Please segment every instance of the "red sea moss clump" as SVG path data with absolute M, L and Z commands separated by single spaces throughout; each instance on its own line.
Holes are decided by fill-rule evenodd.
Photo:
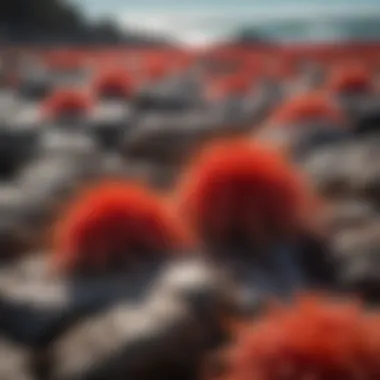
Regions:
M 214 73 L 209 73 L 206 79 L 206 83 L 204 89 L 206 98 L 213 100 L 225 99 L 230 96 L 245 96 L 253 90 L 257 82 L 257 78 L 255 78 L 255 74 L 249 66 L 247 66 L 238 71 L 231 73 L 219 75 L 214 75 Z
M 241 96 L 246 95 L 253 86 L 253 82 L 247 73 L 236 73 L 223 77 L 215 83 L 213 90 L 216 98 L 221 98 L 232 95 L 232 96 L 236 95 Z
M 255 323 L 241 328 L 231 348 L 227 349 L 222 359 L 224 370 L 218 380 L 304 380 L 308 379 L 319 380 L 352 380 L 361 379 L 374 380 L 380 378 L 380 319 L 371 317 L 357 304 L 351 301 L 340 301 L 315 297 L 302 297 L 295 305 L 276 309 L 270 312 Z
M 353 67 L 346 67 L 337 68 L 331 72 L 330 78 L 327 84 L 328 90 L 332 93 L 337 95 L 356 94 L 370 94 L 374 92 L 375 88 L 372 78 L 371 73 L 363 67 L 359 66 L 355 66 Z
M 94 105 L 94 100 L 89 93 L 79 89 L 63 89 L 58 89 L 49 96 L 42 106 L 42 112 L 45 117 L 50 118 L 58 118 L 67 115 L 76 114 L 86 114 L 91 111 Z
M 168 74 L 170 65 L 170 64 L 174 62 L 169 62 L 164 59 L 157 59 L 159 58 L 152 56 L 154 57 L 148 57 L 146 61 L 143 64 L 143 74 L 148 82 L 149 83 L 153 83 L 158 81 L 162 79 Z
M 264 146 L 247 141 L 235 140 L 228 140 L 215 143 L 208 147 L 198 158 L 185 176 L 180 193 L 180 208 L 182 213 L 189 222 L 194 231 L 209 244 L 229 243 L 233 236 L 239 235 L 241 239 L 256 243 L 263 240 L 273 240 L 283 237 L 296 229 L 307 198 L 304 184 L 298 173 L 287 160 L 276 152 Z
M 55 231 L 55 265 L 62 270 L 74 270 L 78 267 L 86 266 L 103 268 L 112 262 L 126 263 L 128 260 L 137 261 L 146 255 L 155 255 L 185 248 L 189 242 L 188 236 L 177 219 L 171 214 L 159 197 L 143 187 L 133 184 L 111 182 L 98 185 L 82 193 L 78 197 L 63 215 Z
M 303 123 L 319 121 L 329 122 L 340 126 L 344 121 L 344 114 L 336 104 L 323 93 L 312 93 L 307 95 L 298 96 L 286 102 L 281 106 L 278 109 L 274 114 L 269 121 L 268 125 L 293 125 Z
M 115 69 L 113 70 L 108 70 L 100 73 L 96 79 L 95 79 L 93 88 L 95 93 L 99 96 L 116 96 L 122 98 L 128 98 L 132 96 L 134 92 L 135 86 L 134 82 L 132 78 L 126 70 Z
M 56 71 L 79 70 L 84 68 L 86 64 L 87 58 L 88 58 L 85 51 L 73 50 L 67 49 L 69 50 L 58 49 L 48 52 L 44 57 L 44 62 L 47 67 Z

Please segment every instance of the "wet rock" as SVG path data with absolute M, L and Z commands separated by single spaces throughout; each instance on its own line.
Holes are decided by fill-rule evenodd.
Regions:
M 374 204 L 358 199 L 343 199 L 341 200 L 337 200 L 331 204 L 329 206 L 323 216 L 323 222 L 326 227 L 326 230 L 333 234 L 338 233 L 350 228 L 359 228 L 375 220 L 380 216 Z
M 41 137 L 39 150 L 41 156 L 51 156 L 49 157 L 60 156 L 73 157 L 81 161 L 87 157 L 92 158 L 99 151 L 93 138 L 86 133 L 80 130 L 75 131 L 66 131 L 59 128 L 55 128 L 53 126 L 46 130 L 45 130 Z
M 300 126 L 295 135 L 292 150 L 295 157 L 302 158 L 314 152 L 315 151 L 327 146 L 334 146 L 347 140 L 351 137 L 348 131 L 336 126 L 323 123 L 321 124 L 317 123 L 313 123 L 310 125 L 306 125 Z
M 380 278 L 379 274 L 380 262 L 380 218 L 375 221 L 370 222 L 366 225 L 361 227 L 348 229 L 335 237 L 333 245 L 335 255 L 339 261 L 340 265 L 339 281 L 343 290 L 356 293 L 363 297 L 366 301 L 371 302 L 378 303 L 380 299 Z
M 217 126 L 214 121 L 205 115 L 195 114 L 186 114 L 174 116 L 163 116 L 150 114 L 141 120 L 138 126 L 125 136 L 123 147 L 123 152 L 127 157 L 145 159 L 150 159 L 156 162 L 177 162 L 184 158 L 188 157 L 191 151 L 198 146 L 201 142 L 206 140 L 217 134 Z
M 231 287 L 227 286 L 225 278 L 216 267 L 204 260 L 190 259 L 176 262 L 165 269 L 145 304 L 138 306 L 123 304 L 76 325 L 54 348 L 56 365 L 54 379 L 105 379 L 111 376 L 117 380 L 129 376 L 141 379 L 150 379 L 173 378 L 174 374 L 184 376 L 195 369 L 202 355 L 214 340 L 219 319 L 231 311 L 232 300 Z
M 0 291 L 2 295 L 3 309 L 0 320 L 0 330 L 9 339 L 29 347 L 42 349 L 47 348 L 57 339 L 82 319 L 101 312 L 118 303 L 122 300 L 132 307 L 144 303 L 160 274 L 161 268 L 161 263 L 146 263 L 138 268 L 121 271 L 117 273 L 112 272 L 89 276 L 57 276 L 53 274 L 49 258 L 44 255 L 35 254 L 23 257 L 16 262 L 2 267 L 0 271 Z
M 246 100 L 245 96 L 241 95 L 231 95 L 223 99 L 218 101 L 213 104 L 209 112 L 215 115 L 215 119 L 217 120 L 218 124 L 233 124 L 237 125 L 241 123 L 248 122 L 250 119 L 251 113 L 254 113 L 254 107 Z
M 17 179 L 17 183 L 34 202 L 40 206 L 39 215 L 43 220 L 54 212 L 57 205 L 68 198 L 88 177 L 93 175 L 92 167 L 87 167 L 85 163 L 80 161 L 79 162 L 72 158 L 49 157 L 48 156 L 32 162 L 24 168 Z
M 375 94 L 348 94 L 339 96 L 338 100 L 341 105 L 350 118 L 353 130 L 359 134 L 365 134 L 369 132 L 377 130 L 380 113 L 379 114 L 380 106 L 380 98 Z
M 131 128 L 130 121 L 130 111 L 127 104 L 115 101 L 113 102 L 102 102 L 94 111 L 86 123 L 89 134 L 94 137 L 100 147 L 106 150 L 113 149 L 117 149 L 121 144 L 123 133 Z
M 309 176 L 313 185 L 314 185 L 319 193 L 327 196 L 338 197 L 348 193 L 349 193 L 349 184 L 347 180 L 348 178 L 349 164 L 348 160 L 350 153 L 349 147 L 345 144 L 337 144 L 331 146 L 325 147 L 309 155 L 301 164 L 303 169 Z
M 360 135 L 363 135 L 371 133 L 380 132 L 380 99 L 374 99 L 370 101 L 365 103 L 364 103 L 358 112 L 354 120 L 354 132 Z
M 30 354 L 26 349 L 22 348 L 17 345 L 13 344 L 2 338 L 0 338 L 0 378 L 10 380 L 35 380 L 34 374 L 30 365 Z
M 335 148 L 336 144 L 342 143 L 348 140 L 352 137 L 348 131 L 329 123 L 312 122 L 295 125 L 283 125 L 275 127 L 267 127 L 253 133 L 253 138 L 284 150 L 290 154 L 296 160 L 303 160 L 309 156 L 323 148 L 331 146 Z
M 203 338 L 200 333 L 198 326 L 185 306 L 169 299 L 158 302 L 149 302 L 144 306 L 134 309 L 129 306 L 121 305 L 77 326 L 64 337 L 54 348 L 54 368 L 51 379 L 56 380 L 92 379 L 105 380 L 111 377 L 116 380 L 128 377 L 139 379 L 152 379 L 172 378 L 173 374 L 185 376 L 187 371 L 194 370 L 194 362 L 198 356 L 203 346 Z
M 303 167 L 310 176 L 313 183 L 322 194 L 333 194 L 347 197 L 358 196 L 371 201 L 378 202 L 380 198 L 379 184 L 380 174 L 379 158 L 380 152 L 378 148 L 379 138 L 372 135 L 371 138 L 358 138 L 330 146 L 319 150 L 310 155 L 303 164 Z
M 34 59 L 28 62 L 23 59 L 19 64 L 18 72 L 19 74 L 19 82 L 17 87 L 18 95 L 22 98 L 26 100 L 35 101 L 39 101 L 45 98 L 49 94 L 53 87 L 53 77 L 49 73 L 47 69 L 41 65 L 41 63 Z
M 135 112 L 140 115 L 149 112 L 154 112 L 170 114 L 171 113 L 185 112 L 193 109 L 201 104 L 200 95 L 198 92 L 194 83 L 188 83 L 182 78 L 178 78 L 178 80 L 174 79 L 168 80 L 143 89 L 136 95 L 133 101 L 133 107 Z M 194 88 L 188 88 L 194 86 Z
M 10 89 L 0 88 L 0 120 L 2 124 L 5 123 L 12 118 L 15 113 L 17 112 L 19 104 L 19 100 L 15 91 Z
M 236 305 L 236 295 L 232 281 L 224 270 L 213 262 L 201 257 L 191 257 L 189 258 L 175 261 L 165 269 L 162 276 L 156 285 L 153 297 L 158 298 L 173 298 L 188 305 L 193 314 L 199 318 L 204 324 L 208 323 L 210 327 L 218 325 L 218 318 L 230 312 Z
M 373 201 L 378 202 L 380 201 L 380 151 L 379 147 L 380 139 L 380 135 L 371 135 L 361 139 L 359 139 L 351 144 L 348 152 L 348 156 L 346 159 L 348 171 L 347 176 L 347 181 L 352 192 Z
M 5 180 L 13 178 L 26 162 L 32 158 L 37 154 L 38 146 L 38 140 L 41 132 L 32 124 L 23 124 L 10 121 L 9 124 L 3 126 L 0 130 L 0 176 Z
M 5 261 L 12 259 L 20 254 L 32 244 L 33 244 L 34 238 L 33 234 L 30 228 L 29 219 L 30 199 L 22 188 L 12 185 L 2 185 L 0 188 L 0 246 L 2 254 L 0 259 Z
M 32 76 L 29 76 L 22 78 L 21 82 L 18 87 L 18 93 L 20 97 L 26 100 L 36 101 L 40 101 L 46 98 L 52 91 L 54 87 L 50 76 L 42 72 L 37 74 L 33 72 Z
M 181 378 L 193 378 L 194 372 L 199 366 L 202 356 L 214 341 L 219 319 L 231 310 L 231 287 L 226 285 L 225 279 L 213 265 L 202 260 L 182 260 L 174 263 L 155 278 L 146 272 L 135 270 L 128 279 L 115 276 L 96 279 L 79 279 L 71 284 L 46 276 L 46 263 L 43 256 L 28 258 L 12 267 L 0 272 L 0 288 L 7 302 L 0 319 L 0 329 L 8 328 L 7 338 L 37 349 L 48 361 L 47 366 L 50 370 L 48 379 L 107 379 L 111 376 L 116 379 L 130 377 L 142 379 Z

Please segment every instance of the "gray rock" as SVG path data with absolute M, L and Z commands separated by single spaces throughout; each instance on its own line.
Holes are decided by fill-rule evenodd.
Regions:
M 34 237 L 31 228 L 29 217 L 29 213 L 32 205 L 31 205 L 29 196 L 19 187 L 12 185 L 1 185 L 0 190 L 0 240 L 1 260 L 6 260 L 11 259 L 15 256 L 19 255 L 23 250 L 28 248 L 33 243 Z
M 47 218 L 55 212 L 58 205 L 65 200 L 88 178 L 92 178 L 94 174 L 96 162 L 90 162 L 76 161 L 74 157 L 54 157 L 46 156 L 33 161 L 22 170 L 17 179 L 17 184 L 21 187 L 32 202 L 39 206 L 39 209 L 35 209 L 37 220 L 39 215 L 42 221 Z
M 303 164 L 303 167 L 310 176 L 316 187 L 324 194 L 338 194 L 346 196 L 363 196 L 377 202 L 380 198 L 379 184 L 380 176 L 380 164 L 379 166 L 380 151 L 378 148 L 379 138 L 375 136 L 371 136 L 371 138 L 357 138 L 339 143 L 316 151 L 308 157 Z
M 232 280 L 224 270 L 218 266 L 204 258 L 195 256 L 187 258 L 174 262 L 166 268 L 156 285 L 152 297 L 165 299 L 168 298 L 178 299 L 179 302 L 186 303 L 193 314 L 205 322 L 213 321 L 214 325 L 217 325 L 219 317 L 235 308 L 237 296 Z
M 326 227 L 326 230 L 333 234 L 338 233 L 350 228 L 360 228 L 379 218 L 379 214 L 375 207 L 375 205 L 371 203 L 356 199 L 344 199 L 338 200 L 330 204 L 323 217 L 323 222 Z
M 53 83 L 52 79 L 47 72 L 42 71 L 38 72 L 35 71 L 30 73 L 26 73 L 22 78 L 20 83 L 17 88 L 19 96 L 24 99 L 36 101 L 40 101 L 46 98 L 52 92 L 53 88 Z
M 202 142 L 217 134 L 217 126 L 214 121 L 206 115 L 187 113 L 189 114 L 173 115 L 171 116 L 154 114 L 146 115 L 132 131 L 125 136 L 123 147 L 123 151 L 127 157 L 150 159 L 156 162 L 175 162 L 188 157 L 191 151 Z
M 99 150 L 94 139 L 82 130 L 66 130 L 52 126 L 45 130 L 41 137 L 39 150 L 41 156 L 47 156 L 52 157 L 57 156 L 62 157 L 75 158 L 80 162 L 87 158 L 90 159 L 99 152 Z
M 25 163 L 37 154 L 40 131 L 35 124 L 27 122 L 26 123 L 21 120 L 16 120 L 14 117 L 14 120 L 10 119 L 0 130 L 0 176 L 4 179 L 10 179 L 15 176 Z
M 0 337 L 0 378 L 10 380 L 36 380 L 30 366 L 30 353 L 23 348 L 11 343 L 4 339 Z
M 302 164 L 303 170 L 307 173 L 310 178 L 312 183 L 316 188 L 319 193 L 329 196 L 338 197 L 349 192 L 348 174 L 350 168 L 350 164 L 349 160 L 350 156 L 350 147 L 345 144 L 339 144 L 334 146 L 328 146 L 318 150 L 308 156 Z
M 114 150 L 120 147 L 123 134 L 131 128 L 130 118 L 131 112 L 129 106 L 124 102 L 113 101 L 103 102 L 99 104 L 86 121 L 86 129 L 91 137 L 92 135 L 101 148 L 108 150 L 109 149 Z
M 54 367 L 51 379 L 56 380 L 92 379 L 105 380 L 111 377 L 116 380 L 128 378 L 151 379 L 161 379 L 171 375 L 172 371 L 181 367 L 188 368 L 189 364 L 194 364 L 194 359 L 205 343 L 197 324 L 185 306 L 169 299 L 158 302 L 151 302 L 134 310 L 127 306 L 121 305 L 110 310 L 77 326 L 64 337 L 54 348 Z
M 340 263 L 340 274 L 339 278 L 341 287 L 346 290 L 357 293 L 363 297 L 368 301 L 378 303 L 380 299 L 380 229 L 380 218 L 376 221 L 373 221 L 362 227 L 347 229 L 335 237 L 333 243 L 333 251 Z
M 162 263 L 157 262 L 143 263 L 139 268 L 120 270 L 116 272 L 108 272 L 83 276 L 56 276 L 52 271 L 49 258 L 44 255 L 29 255 L 14 262 L 0 268 L 0 290 L 2 297 L 2 311 L 0 321 L 0 330 L 13 340 L 27 346 L 37 348 L 47 348 L 66 331 L 81 319 L 108 309 L 122 300 L 132 308 L 145 302 L 160 275 Z
M 115 380 L 129 377 L 143 379 L 173 378 L 186 376 L 197 368 L 200 359 L 214 339 L 221 317 L 231 311 L 236 299 L 230 283 L 223 273 L 213 264 L 199 257 L 176 260 L 162 272 L 145 303 L 139 306 L 123 303 L 84 321 L 73 327 L 54 347 L 54 374 L 51 379 L 106 379 L 112 376 Z

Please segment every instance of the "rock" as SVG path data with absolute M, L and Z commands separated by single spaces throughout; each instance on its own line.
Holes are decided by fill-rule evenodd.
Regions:
M 116 380 L 128 378 L 143 379 L 153 379 L 172 378 L 173 372 L 184 377 L 189 370 L 194 371 L 196 360 L 202 350 L 204 342 L 196 323 L 185 306 L 169 299 L 147 304 L 135 309 L 125 305 L 118 306 L 94 318 L 88 320 L 78 325 L 64 337 L 54 348 L 54 368 L 51 380 L 93 379 L 104 380 L 111 378 Z
M 57 156 L 62 157 L 74 158 L 81 162 L 86 159 L 94 159 L 94 157 L 99 151 L 95 140 L 88 134 L 81 130 L 74 131 L 76 130 L 69 131 L 52 126 L 50 129 L 45 130 L 41 137 L 39 150 L 41 156 L 47 156 L 52 157 Z
M 173 116 L 148 114 L 132 131 L 125 136 L 123 147 L 123 151 L 126 156 L 132 158 L 141 158 L 153 160 L 155 162 L 167 163 L 172 162 L 178 162 L 189 156 L 190 152 L 198 146 L 202 142 L 217 134 L 217 125 L 205 115 L 193 114 L 192 113 Z
M 17 184 L 24 189 L 26 194 L 32 202 L 38 205 L 35 216 L 36 220 L 47 221 L 56 211 L 58 206 L 64 201 L 88 178 L 92 178 L 96 168 L 91 167 L 96 165 L 96 162 L 90 162 L 76 161 L 74 157 L 54 157 L 46 156 L 33 161 L 22 170 L 17 179 Z
M 359 197 L 370 202 L 377 204 L 380 200 L 380 151 L 378 148 L 379 140 L 379 136 L 375 135 L 349 140 L 316 151 L 308 157 L 302 164 L 303 168 L 310 177 L 313 183 L 322 194 L 330 196 Z
M 236 295 L 233 290 L 233 284 L 227 274 L 219 267 L 206 259 L 199 257 L 188 257 L 190 258 L 175 261 L 165 269 L 162 276 L 156 285 L 153 297 L 160 298 L 174 298 L 187 305 L 194 315 L 196 316 L 204 323 L 212 321 L 211 326 L 218 326 L 218 318 L 229 312 L 235 307 Z
M 3 310 L 0 319 L 0 331 L 6 334 L 9 339 L 28 347 L 42 349 L 47 348 L 68 330 L 82 319 L 104 311 L 123 300 L 124 303 L 132 308 L 145 302 L 160 275 L 160 263 L 146 263 L 133 270 L 126 270 L 116 273 L 112 272 L 90 276 L 55 276 L 49 266 L 50 262 L 48 256 L 35 254 L 23 257 L 16 262 L 2 267 L 0 271 L 0 290 L 2 297 Z
M 166 113 L 166 114 L 182 112 L 188 112 L 197 108 L 202 105 L 202 97 L 200 84 L 197 80 L 197 78 L 188 78 L 182 76 L 169 78 L 152 86 L 142 89 L 136 96 L 133 103 L 134 110 L 139 114 L 150 112 Z
M 31 365 L 30 360 L 30 353 L 23 348 L 15 344 L 13 344 L 2 338 L 0 338 L 0 378 L 10 380 L 34 380 L 35 378 Z
M 14 123 L 10 120 L 8 125 L 4 125 L 0 130 L 0 176 L 4 179 L 9 179 L 13 178 L 26 162 L 31 159 L 37 154 L 40 131 L 32 124 L 23 124 L 15 121 Z
M 352 193 L 365 198 L 371 201 L 380 202 L 380 150 L 377 145 L 380 143 L 380 135 L 370 135 L 360 139 L 358 139 L 350 145 L 350 146 L 346 160 L 348 171 L 346 180 Z
M 107 150 L 111 149 L 115 150 L 121 145 L 123 134 L 131 128 L 130 121 L 130 111 L 127 104 L 123 102 L 115 102 L 103 102 L 95 109 L 86 122 L 88 132 L 91 137 L 92 135 L 101 148 Z
M 20 97 L 26 100 L 33 101 L 41 101 L 49 96 L 53 89 L 53 82 L 51 77 L 42 71 L 41 73 L 31 73 L 31 75 L 23 78 L 17 89 Z
M 371 133 L 380 133 L 380 99 L 376 98 L 364 103 L 358 112 L 354 120 L 354 132 L 359 135 L 363 135 Z
M 322 148 L 309 155 L 301 164 L 303 169 L 309 177 L 312 183 L 316 188 L 319 193 L 329 197 L 339 197 L 350 192 L 350 188 L 348 179 L 350 167 L 350 146 L 346 144 L 336 144 Z
M 352 123 L 352 129 L 358 134 L 366 134 L 372 131 L 378 131 L 378 124 L 380 113 L 380 98 L 375 94 L 352 94 L 350 95 L 343 95 L 338 98 L 338 101 L 348 115 Z
M 34 237 L 29 224 L 28 214 L 30 207 L 30 199 L 26 193 L 19 187 L 12 185 L 2 185 L 0 188 L 0 247 L 2 254 L 1 260 L 5 260 L 12 259 L 20 254 L 25 249 L 29 247 L 33 242 Z
M 252 137 L 267 144 L 277 147 L 290 154 L 296 161 L 302 161 L 306 159 L 315 152 L 318 154 L 319 150 L 323 150 L 323 148 L 331 146 L 333 150 L 337 144 L 341 144 L 348 140 L 351 136 L 349 132 L 339 127 L 324 123 L 311 123 L 306 123 L 295 125 L 284 125 L 273 127 L 269 126 L 253 133 Z
M 380 235 L 380 218 L 375 221 L 370 222 L 365 226 L 355 228 L 351 228 L 344 231 L 336 236 L 333 243 L 334 252 L 339 262 L 339 282 L 343 290 L 356 293 L 363 297 L 366 301 L 371 302 L 379 303 L 380 297 Z
M 333 234 L 341 232 L 346 229 L 359 228 L 377 219 L 379 216 L 374 204 L 362 200 L 354 199 L 343 199 L 341 200 L 337 200 L 329 205 L 324 216 L 324 225 L 329 233 Z

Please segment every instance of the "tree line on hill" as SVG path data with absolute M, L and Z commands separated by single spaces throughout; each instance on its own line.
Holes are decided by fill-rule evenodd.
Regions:
M 0 0 L 0 40 L 4 43 L 15 43 L 64 44 L 117 44 L 156 45 L 169 44 L 170 42 L 162 37 L 158 37 L 153 35 L 145 35 L 129 31 L 127 32 L 121 29 L 110 19 L 104 18 L 97 21 L 90 21 L 73 5 L 64 0 Z

